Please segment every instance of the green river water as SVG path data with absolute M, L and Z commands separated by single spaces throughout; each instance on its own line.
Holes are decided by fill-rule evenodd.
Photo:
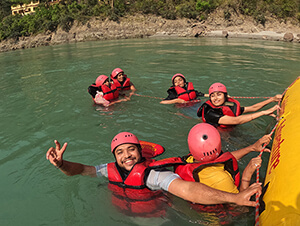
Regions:
M 166 98 L 166 92 L 171 84 L 171 77 L 176 73 L 183 73 L 197 90 L 207 93 L 210 85 L 215 82 L 221 82 L 225 84 L 230 95 L 251 97 L 256 96 L 273 96 L 284 91 L 300 74 L 300 45 L 295 43 L 273 42 L 254 40 L 207 38 L 196 39 L 192 38 L 180 39 L 135 39 L 80 43 L 13 51 L 0 54 L 0 86 L 1 98 L 0 113 L 1 117 L 0 176 L 1 180 L 0 225 L 168 225 L 212 225 L 217 220 L 209 214 L 199 214 L 190 209 L 186 202 L 175 198 L 174 208 L 169 208 L 165 217 L 157 219 L 145 219 L 129 217 L 119 212 L 112 206 L 106 178 L 101 179 L 77 176 L 67 177 L 48 162 L 45 157 L 46 152 L 53 144 L 54 139 L 69 143 L 64 159 L 94 166 L 115 160 L 110 152 L 110 141 L 118 132 L 128 131 L 137 135 L 140 139 L 158 143 L 165 147 L 166 151 L 160 158 L 183 155 L 187 153 L 187 135 L 190 128 L 201 120 L 195 114 L 201 102 L 193 106 L 181 107 L 170 105 L 161 105 L 155 97 Z M 91 98 L 87 91 L 88 86 L 101 74 L 109 75 L 116 66 L 122 68 L 138 89 L 137 93 L 145 96 L 133 96 L 131 100 L 106 108 L 94 106 Z M 222 132 L 223 150 L 230 151 L 250 145 L 270 130 L 274 124 L 274 120 L 267 115 L 248 123 L 237 127 L 232 132 Z M 248 212 L 234 218 L 229 216 L 230 225 L 254 225 L 254 209 L 250 208 Z M 238 162 L 242 171 L 249 160 L 258 154 L 252 153 Z M 253 104 L 263 99 L 238 99 L 244 107 Z M 264 154 L 261 172 L 261 181 L 266 170 L 268 154 Z

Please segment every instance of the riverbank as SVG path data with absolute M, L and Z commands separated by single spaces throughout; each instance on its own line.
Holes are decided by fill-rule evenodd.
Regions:
M 280 21 L 267 16 L 265 25 L 257 24 L 253 18 L 240 15 L 236 15 L 232 14 L 229 20 L 224 19 L 224 12 L 218 10 L 209 16 L 207 20 L 202 22 L 187 19 L 169 20 L 156 16 L 142 15 L 138 15 L 121 18 L 119 22 L 94 18 L 84 25 L 78 25 L 74 24 L 70 31 L 66 32 L 59 29 L 55 32 L 48 32 L 28 37 L 23 37 L 16 40 L 7 40 L 0 42 L 0 52 L 10 51 L 18 49 L 35 48 L 41 46 L 58 45 L 58 44 L 79 42 L 103 40 L 156 37 L 213 37 L 236 38 L 261 39 L 276 41 L 287 41 L 300 43 L 300 27 L 298 21 Z

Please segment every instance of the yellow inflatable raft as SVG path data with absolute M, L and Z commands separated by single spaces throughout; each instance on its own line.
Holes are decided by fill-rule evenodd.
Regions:
M 280 120 L 277 126 L 273 140 L 272 150 L 270 156 L 265 179 L 264 187 L 266 190 L 263 196 L 260 208 L 260 214 L 259 221 L 261 226 L 278 225 L 300 225 L 300 77 L 298 77 L 285 92 L 281 105 Z

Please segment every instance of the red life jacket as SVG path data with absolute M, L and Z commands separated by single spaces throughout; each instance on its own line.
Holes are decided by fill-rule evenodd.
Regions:
M 103 98 L 109 101 L 113 100 L 119 97 L 119 93 L 116 86 L 114 84 L 110 84 L 110 87 L 109 87 L 106 85 L 102 85 L 100 86 L 103 93 Z
M 215 164 L 219 164 L 221 163 L 225 165 L 225 169 L 231 174 L 235 181 L 235 185 L 238 186 L 240 182 L 240 175 L 237 162 L 234 156 L 229 152 L 227 152 L 220 155 L 215 161 L 204 163 L 188 163 L 184 160 L 190 156 L 178 157 L 173 157 L 156 161 L 150 164 L 154 169 L 156 166 L 160 167 L 162 166 L 167 167 L 171 167 L 171 166 L 175 167 L 175 172 L 179 174 L 184 180 L 193 181 L 198 181 L 194 179 L 194 174 L 196 179 L 198 178 L 198 172 L 202 170 L 206 166 Z M 210 214 L 216 214 L 220 221 L 226 223 L 228 219 L 228 215 L 233 216 L 237 216 L 243 214 L 239 210 L 235 210 L 233 207 L 228 204 L 204 205 L 200 204 L 190 203 L 192 209 L 203 214 L 207 214 L 211 216 Z
M 235 157 L 229 152 L 225 152 L 216 159 L 214 161 L 198 163 L 187 163 L 184 165 L 180 165 L 176 166 L 175 173 L 176 173 L 183 179 L 189 181 L 194 181 L 199 182 L 199 180 L 198 173 L 203 169 L 208 166 L 218 164 L 224 164 L 224 169 L 230 173 L 232 177 L 235 182 L 235 184 L 238 188 L 240 181 L 240 175 L 237 161 Z
M 187 84 L 187 89 L 178 86 L 172 87 L 170 88 L 174 88 L 177 94 L 179 99 L 184 99 L 182 100 L 188 101 L 196 99 L 197 96 L 193 86 L 193 83 L 189 82 Z
M 125 80 L 122 85 L 117 79 L 113 78 L 111 78 L 116 87 L 117 87 L 118 91 L 125 90 L 130 90 L 130 85 L 131 87 L 130 82 L 130 80 L 126 75 Z
M 112 192 L 112 203 L 123 213 L 129 215 L 145 217 L 160 217 L 165 215 L 166 209 L 166 205 L 169 205 L 167 198 L 161 190 L 153 191 L 146 187 L 145 183 L 147 179 L 149 173 L 151 169 L 149 165 L 156 160 L 150 158 L 146 158 L 145 160 L 134 165 L 132 169 L 126 178 L 123 178 L 121 173 L 119 172 L 119 168 L 115 165 L 118 163 L 111 163 L 107 164 L 107 168 L 109 183 L 108 187 Z M 164 150 L 162 146 L 148 142 L 140 141 L 142 148 L 142 154 L 144 157 L 144 150 L 146 156 L 151 156 L 151 149 L 152 151 L 152 158 L 164 152 Z
M 241 108 L 240 103 L 236 100 L 232 98 L 228 98 L 228 99 L 225 104 L 225 105 L 219 106 L 217 107 L 212 104 L 210 100 L 207 100 L 198 110 L 197 114 L 198 116 L 201 111 L 202 122 L 206 122 L 204 109 L 207 107 L 210 107 L 214 109 L 221 109 L 223 114 L 224 115 L 233 116 L 237 116 L 241 115 Z M 226 128 L 231 127 L 230 125 L 218 125 L 222 128 Z M 227 101 L 228 102 L 234 104 L 231 106 L 226 105 Z

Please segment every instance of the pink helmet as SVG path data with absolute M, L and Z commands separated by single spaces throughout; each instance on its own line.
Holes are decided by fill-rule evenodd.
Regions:
M 227 90 L 225 85 L 221 83 L 215 83 L 211 85 L 209 89 L 209 95 L 214 92 L 218 92 L 218 91 L 220 92 L 227 93 Z
M 214 160 L 220 155 L 221 151 L 221 138 L 219 133 L 217 129 L 213 126 L 207 123 L 200 123 L 196 125 L 190 130 L 190 131 L 188 135 L 188 143 L 189 149 L 191 153 L 195 159 L 201 162 L 205 162 Z
M 103 83 L 108 79 L 108 76 L 104 75 L 99 75 L 101 76 L 98 76 L 95 82 L 96 86 L 100 86 L 104 84 Z
M 122 132 L 118 134 L 112 139 L 111 146 L 111 152 L 113 153 L 114 150 L 120 145 L 128 143 L 133 144 L 135 144 L 139 145 L 140 143 L 137 137 L 133 134 L 129 132 Z
M 179 73 L 175 74 L 172 78 L 172 82 L 174 85 L 174 79 L 178 76 L 182 77 L 184 80 L 185 81 L 186 81 L 185 76 Z
M 115 78 L 119 73 L 123 72 L 124 74 L 124 71 L 120 68 L 116 68 L 112 71 L 111 76 L 111 78 Z

